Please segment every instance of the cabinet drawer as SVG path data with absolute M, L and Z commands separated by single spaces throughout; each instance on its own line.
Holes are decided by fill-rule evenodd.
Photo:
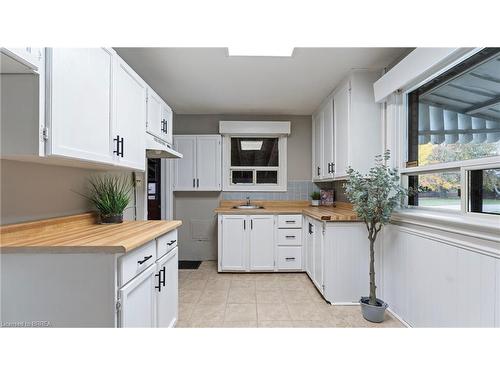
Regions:
M 176 246 L 177 246 L 177 231 L 176 229 L 170 232 L 169 232 L 162 236 L 157 239 L 157 256 L 158 260 L 160 258 L 167 253 Z
M 300 270 L 302 267 L 301 263 L 301 259 L 302 247 L 300 246 L 278 246 L 278 266 L 279 270 Z
M 151 265 L 155 263 L 156 259 L 156 241 L 153 240 L 136 249 L 129 252 L 118 259 L 119 275 L 119 286 L 122 286 Z
M 301 245 L 302 243 L 302 229 L 278 229 L 278 245 L 283 245 L 287 246 L 290 245 L 294 246 Z
M 301 228 L 302 226 L 302 215 L 279 215 L 278 218 L 278 228 Z

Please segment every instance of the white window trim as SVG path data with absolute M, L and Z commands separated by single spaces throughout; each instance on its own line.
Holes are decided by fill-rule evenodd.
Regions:
M 431 215 L 435 213 L 436 217 L 455 217 L 482 222 L 490 222 L 494 225 L 498 225 L 498 216 L 486 213 L 478 213 L 468 212 L 468 191 L 466 174 L 468 170 L 477 169 L 488 169 L 497 167 L 500 163 L 500 156 L 487 157 L 475 159 L 454 162 L 430 164 L 431 165 L 412 167 L 406 167 L 406 162 L 408 159 L 408 94 L 429 81 L 457 65 L 478 52 L 483 48 L 475 48 L 443 67 L 424 78 L 417 83 L 412 83 L 412 85 L 394 93 L 396 106 L 391 114 L 391 120 L 396 120 L 396 124 L 390 124 L 386 119 L 386 148 L 390 148 L 391 145 L 396 147 L 396 154 L 392 156 L 397 160 L 393 165 L 398 166 L 403 186 L 408 188 L 408 181 L 407 176 L 416 174 L 431 173 L 435 172 L 460 171 L 461 175 L 461 210 L 456 210 L 438 209 L 430 207 L 425 207 L 411 206 L 401 211 L 401 213 L 405 212 L 412 216 L 414 215 L 422 217 L 419 213 Z M 398 111 L 397 106 L 401 106 Z M 393 144 L 395 139 L 396 145 Z
M 247 191 L 270 192 L 287 192 L 287 135 L 253 134 L 223 134 L 223 149 L 222 153 L 223 163 L 223 191 Z M 231 167 L 231 137 L 266 138 L 278 138 L 278 150 L 279 154 L 278 167 Z M 252 170 L 278 170 L 278 184 L 238 184 L 236 185 L 231 183 L 231 169 L 236 169 L 241 170 L 245 169 Z M 254 180 L 256 177 L 254 173 Z

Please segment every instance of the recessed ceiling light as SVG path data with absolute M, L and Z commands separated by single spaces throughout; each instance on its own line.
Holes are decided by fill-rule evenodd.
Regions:
M 265 57 L 292 57 L 294 49 L 294 47 L 281 47 L 257 47 L 256 48 L 250 47 L 228 47 L 228 56 L 242 56 Z
M 241 149 L 242 150 L 246 151 L 253 150 L 261 150 L 263 143 L 263 141 L 240 141 Z

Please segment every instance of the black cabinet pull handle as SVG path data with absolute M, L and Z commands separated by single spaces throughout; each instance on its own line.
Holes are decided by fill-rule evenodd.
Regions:
M 313 226 L 310 222 L 309 224 L 309 234 L 312 234 L 313 232 L 312 227 L 313 229 Z
M 137 263 L 140 265 L 141 265 L 147 261 L 151 258 L 152 258 L 152 255 L 148 255 L 150 256 L 145 256 L 143 260 L 139 260 Z
M 160 270 L 160 281 L 162 286 L 165 287 L 166 277 L 165 278 L 166 274 L 166 270 L 165 266 Z M 161 274 L 163 274 L 163 278 L 161 275 Z
M 285 222 L 289 224 L 296 223 L 296 221 L 294 220 L 286 220 Z
M 169 246 L 175 243 L 176 241 L 177 243 L 177 240 L 173 240 L 167 243 L 168 247 Z
M 246 230 L 246 220 L 243 221 L 244 226 L 244 230 Z
M 195 178 L 193 178 L 193 188 L 197 187 L 195 185 Z
M 199 188 L 199 178 L 196 179 L 197 183 L 197 188 Z
M 287 261 L 291 261 L 297 259 L 294 257 L 286 257 L 285 260 Z
M 288 235 L 284 237 L 288 238 L 286 239 L 292 239 L 297 237 L 294 235 Z
M 119 143 L 121 144 L 121 150 L 118 155 L 122 157 L 124 157 L 124 139 L 122 136 L 121 139 Z
M 253 230 L 253 219 L 251 219 L 251 230 Z
M 318 165 L 317 170 L 317 175 L 320 176 L 320 168 Z
M 160 293 L 162 284 L 161 277 L 161 269 L 156 275 L 155 273 L 155 277 L 158 277 L 158 285 L 156 286 L 155 287 L 156 290 L 157 288 Z
M 118 135 L 117 134 L 116 138 L 113 139 L 114 142 L 116 142 L 116 150 L 113 151 L 113 153 L 118 155 L 119 157 L 120 155 L 120 136 Z

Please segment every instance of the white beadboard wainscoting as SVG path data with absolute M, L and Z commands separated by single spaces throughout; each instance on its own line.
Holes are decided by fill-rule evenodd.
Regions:
M 396 222 L 385 227 L 383 233 L 381 297 L 389 304 L 390 310 L 411 327 L 500 327 L 500 251 L 498 239 L 489 240 L 455 233 L 451 231 L 439 230 L 401 222 Z

